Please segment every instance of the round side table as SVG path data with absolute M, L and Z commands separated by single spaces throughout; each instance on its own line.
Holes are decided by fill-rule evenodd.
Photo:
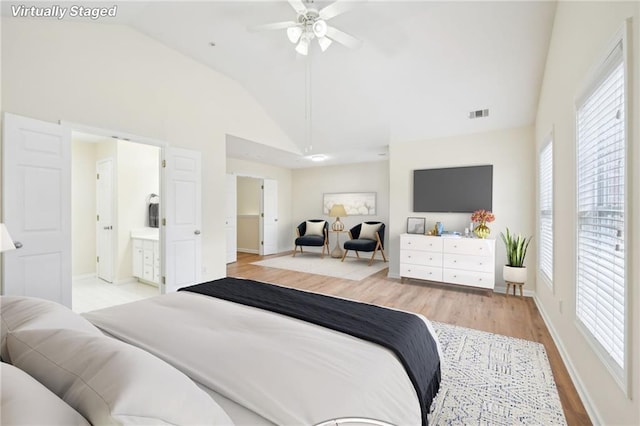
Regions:
M 336 241 L 335 246 L 331 252 L 331 257 L 334 258 L 342 258 L 343 254 L 344 254 L 343 250 L 340 246 L 339 240 L 340 233 L 346 232 L 348 232 L 343 230 L 337 231 L 332 230 L 329 232 L 337 234 L 336 235 Z

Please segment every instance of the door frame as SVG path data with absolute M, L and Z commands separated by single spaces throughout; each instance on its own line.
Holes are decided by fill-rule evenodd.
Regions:
M 261 243 L 263 233 L 264 223 L 264 218 L 262 214 L 264 198 L 264 193 L 262 192 L 259 200 L 260 206 L 259 222 L 258 241 L 258 254 L 263 256 L 263 246 Z M 278 178 L 265 177 L 267 176 L 232 171 L 234 172 L 227 171 L 226 174 L 232 174 L 236 176 L 236 178 L 241 177 L 251 178 L 256 179 L 262 181 L 262 185 L 265 179 L 269 179 L 278 182 Z M 236 199 L 237 197 L 237 185 L 236 187 Z M 279 193 L 277 201 L 279 204 Z M 236 251 L 237 249 L 237 240 L 236 242 Z M 278 245 L 278 251 L 279 249 L 279 243 Z M 280 226 L 278 223 L 278 227 Z
M 147 145 L 155 146 L 160 149 L 160 158 L 165 159 L 166 150 L 169 146 L 168 142 L 161 140 L 119 131 L 85 125 L 80 123 L 66 121 L 60 120 L 58 123 L 62 126 L 69 128 L 72 132 L 76 131 L 93 135 Z M 159 192 L 161 203 L 160 217 L 165 217 L 165 210 L 166 201 L 165 197 L 166 191 L 165 174 L 160 163 L 159 168 L 160 187 Z M 159 226 L 159 241 L 161 252 L 161 273 L 162 277 L 166 276 L 165 266 L 166 264 L 166 251 L 163 243 L 165 240 L 165 227 Z M 159 287 L 161 293 L 164 293 L 165 287 L 161 283 Z M 117 158 L 113 163 L 117 168 Z M 113 249 L 115 250 L 115 244 Z

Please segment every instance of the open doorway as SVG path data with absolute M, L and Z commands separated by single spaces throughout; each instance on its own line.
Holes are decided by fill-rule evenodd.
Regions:
M 72 132 L 72 243 L 73 309 L 82 312 L 153 296 L 160 293 L 161 264 L 159 224 L 160 190 L 160 167 L 161 149 L 156 146 L 77 132 Z
M 278 250 L 278 181 L 273 179 L 227 174 L 226 222 L 227 263 L 236 262 L 238 252 L 266 255 L 275 254 Z
M 237 251 L 243 253 L 259 254 L 261 241 L 260 234 L 260 220 L 262 192 L 262 179 L 252 177 L 238 176 L 237 179 Z

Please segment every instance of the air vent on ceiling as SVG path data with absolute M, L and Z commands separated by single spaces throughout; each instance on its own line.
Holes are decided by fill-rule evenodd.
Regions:
M 481 118 L 489 116 L 489 110 L 487 109 L 481 109 L 483 110 L 479 110 L 471 111 L 469 114 L 469 118 L 472 119 L 477 118 Z

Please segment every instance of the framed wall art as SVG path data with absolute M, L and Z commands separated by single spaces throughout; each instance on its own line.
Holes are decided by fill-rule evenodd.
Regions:
M 425 227 L 426 219 L 424 218 L 412 217 L 408 217 L 407 222 L 407 234 L 425 234 Z
M 348 216 L 358 216 L 356 215 L 367 216 L 376 215 L 376 192 L 355 192 L 351 193 L 323 193 L 323 214 L 328 215 L 331 209 L 334 204 L 341 204 L 344 206 Z

